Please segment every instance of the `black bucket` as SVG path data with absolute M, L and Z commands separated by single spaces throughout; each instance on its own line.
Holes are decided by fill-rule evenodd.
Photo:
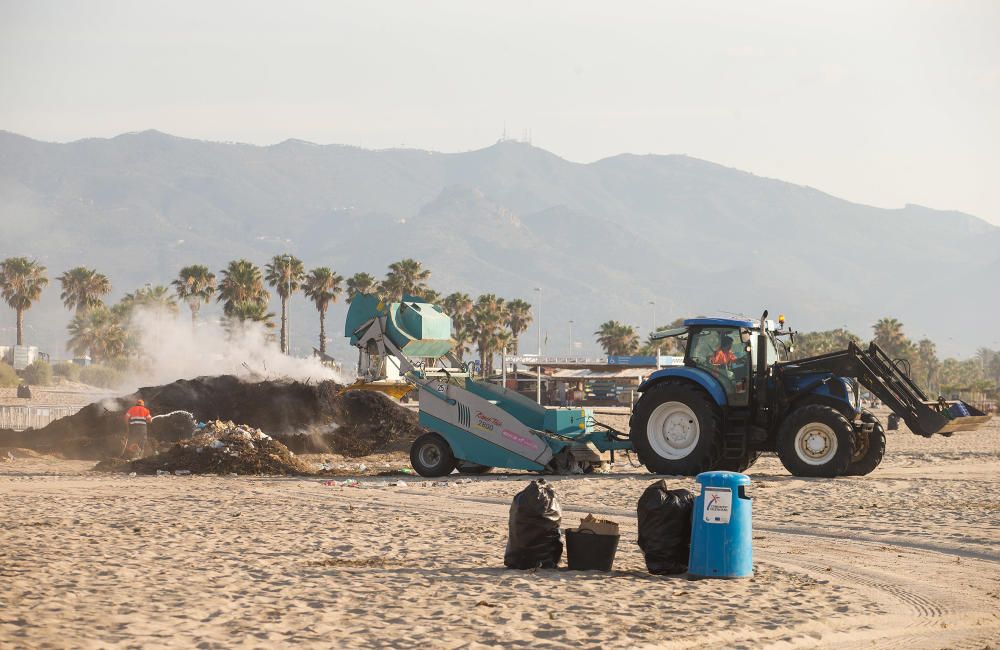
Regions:
M 581 531 L 566 528 L 566 545 L 568 568 L 572 570 L 590 570 L 611 571 L 620 536 L 597 534 L 587 530 Z

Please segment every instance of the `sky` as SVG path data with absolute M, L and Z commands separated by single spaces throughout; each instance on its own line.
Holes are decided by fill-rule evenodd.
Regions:
M 622 153 L 681 153 L 825 191 L 852 201 L 893 209 L 909 203 L 968 212 L 1000 226 L 1000 2 L 826 2 L 589 2 L 434 2 L 80 1 L 0 0 L 0 128 L 43 140 L 63 142 L 155 128 L 178 136 L 268 145 L 290 138 L 379 148 L 404 147 L 460 152 L 490 145 L 506 133 L 579 163 Z

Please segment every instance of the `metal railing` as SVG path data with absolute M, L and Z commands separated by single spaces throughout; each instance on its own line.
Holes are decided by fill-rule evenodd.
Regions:
M 27 429 L 39 429 L 58 419 L 70 416 L 81 410 L 82 406 L 0 406 L 0 429 L 11 429 L 19 431 Z

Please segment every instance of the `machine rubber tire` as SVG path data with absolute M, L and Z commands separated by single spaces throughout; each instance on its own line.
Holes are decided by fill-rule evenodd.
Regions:
M 445 476 L 451 473 L 456 467 L 456 461 L 452 451 L 446 440 L 436 433 L 427 433 L 417 438 L 413 443 L 410 450 L 411 467 L 421 476 L 431 478 Z
M 844 475 L 853 457 L 855 431 L 850 422 L 836 409 L 823 405 L 807 405 L 797 409 L 787 416 L 779 429 L 777 447 L 779 458 L 786 469 L 793 475 L 803 477 L 823 477 L 828 478 Z M 800 455 L 798 447 L 806 445 L 808 440 L 815 440 L 821 443 L 826 441 L 827 447 L 820 456 L 813 458 L 811 462 Z
M 844 474 L 850 476 L 863 476 L 869 474 L 881 464 L 884 455 L 886 443 L 886 436 L 882 425 L 876 420 L 871 434 L 858 434 L 867 438 L 861 448 L 856 451 L 850 464 Z
M 457 461 L 457 469 L 460 474 L 465 474 L 478 475 L 485 474 L 491 471 L 493 467 L 478 464 L 466 461 Z
M 716 464 L 715 469 L 723 471 L 742 473 L 746 471 L 756 463 L 761 456 L 763 452 L 759 451 L 749 451 L 738 461 L 720 459 Z
M 630 440 L 641 462 L 653 473 L 660 474 L 693 476 L 714 466 L 721 453 L 720 417 L 716 406 L 705 392 L 693 384 L 671 381 L 659 384 L 644 392 L 635 406 L 630 421 Z M 683 432 L 679 434 L 693 440 L 678 452 L 688 451 L 678 458 L 670 458 L 658 452 L 657 447 L 664 450 L 672 446 L 673 441 L 667 440 L 665 428 L 669 424 L 698 429 L 692 434 Z M 654 425 L 662 416 L 666 419 L 659 424 L 660 433 L 654 440 L 650 438 L 650 421 L 654 418 Z M 666 410 L 658 411 L 662 407 Z

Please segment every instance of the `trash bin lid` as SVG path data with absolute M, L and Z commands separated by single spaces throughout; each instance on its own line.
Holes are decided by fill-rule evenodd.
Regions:
M 700 473 L 696 477 L 696 481 L 703 486 L 717 486 L 734 487 L 744 485 L 750 485 L 751 481 L 749 476 L 739 473 L 724 471 L 712 471 Z

